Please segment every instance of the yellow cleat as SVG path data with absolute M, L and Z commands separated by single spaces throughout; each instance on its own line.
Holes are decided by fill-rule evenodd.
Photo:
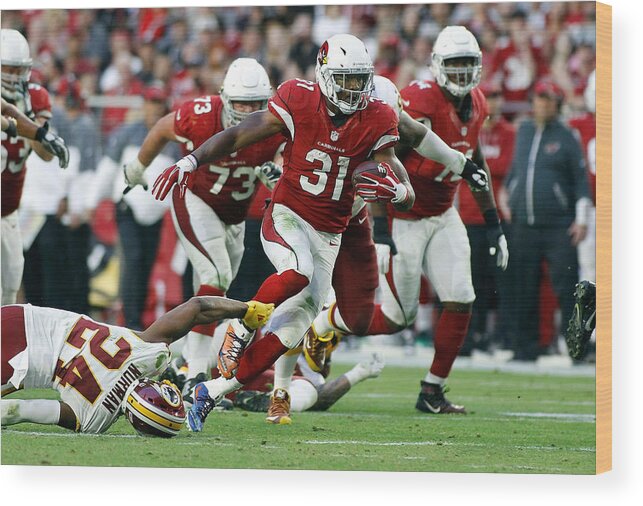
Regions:
M 324 369 L 324 365 L 328 356 L 330 355 L 329 349 L 329 345 L 332 341 L 335 333 L 332 331 L 322 335 L 317 334 L 313 323 L 304 337 L 303 346 L 304 356 L 310 368 L 316 372 L 320 372 Z

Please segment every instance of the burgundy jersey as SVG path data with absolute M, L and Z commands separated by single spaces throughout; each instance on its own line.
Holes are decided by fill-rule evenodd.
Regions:
M 458 116 L 455 107 L 446 97 L 435 81 L 414 81 L 401 91 L 405 111 L 414 118 L 426 124 L 450 147 L 463 153 L 467 158 L 471 158 L 477 146 L 480 129 L 488 113 L 486 101 L 483 94 L 478 88 L 471 92 L 472 112 L 468 121 L 463 123 Z M 402 212 L 390 207 L 392 216 L 407 219 L 417 219 L 441 215 L 453 205 L 454 197 L 462 179 L 450 172 L 440 163 L 424 158 L 415 151 L 411 151 L 401 159 L 407 171 L 416 195 L 415 204 L 411 210 Z
M 256 188 L 256 176 L 253 168 L 273 159 L 279 147 L 285 140 L 282 135 L 278 134 L 234 153 L 211 164 L 198 167 L 191 179 L 190 189 L 216 212 L 220 219 L 227 224 L 237 224 L 245 219 Z M 223 103 L 219 96 L 203 96 L 184 103 L 175 113 L 174 130 L 176 135 L 183 144 L 186 154 L 194 150 L 209 138 L 224 129 L 222 122 Z
M 334 125 L 326 109 L 325 97 L 321 93 L 318 85 L 309 81 L 294 79 L 283 83 L 269 102 L 268 108 L 285 126 L 289 133 L 284 152 L 284 172 L 273 192 L 273 202 L 283 204 L 295 212 L 319 231 L 334 233 L 342 233 L 350 220 L 355 193 L 351 180 L 353 170 L 379 150 L 393 146 L 398 140 L 397 117 L 394 111 L 380 99 L 370 98 L 366 108 L 349 116 L 345 123 L 340 126 Z
M 490 169 L 492 184 L 496 201 L 498 201 L 498 191 L 502 187 L 505 177 L 510 170 L 513 154 L 516 131 L 514 126 L 502 117 L 490 128 L 483 128 L 480 132 L 480 141 L 482 153 Z M 468 225 L 480 225 L 484 223 L 483 217 L 468 185 L 462 184 L 459 191 L 459 212 L 463 222 Z M 500 208 L 498 211 L 501 215 Z
M 596 122 L 594 114 L 588 112 L 580 116 L 574 118 L 569 121 L 570 127 L 579 133 L 586 160 L 587 174 L 594 205 L 596 202 Z
M 26 160 L 32 150 L 28 139 L 19 136 L 8 138 L 5 132 L 2 132 L 2 164 L 1 187 L 1 213 L 3 217 L 15 211 L 19 206 L 24 183 L 26 168 Z M 37 84 L 30 83 L 28 88 L 31 100 L 32 110 L 37 117 L 51 118 L 51 106 L 49 94 L 46 89 Z

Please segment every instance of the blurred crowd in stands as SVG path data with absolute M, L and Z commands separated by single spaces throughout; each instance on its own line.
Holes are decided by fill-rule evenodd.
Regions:
M 539 79 L 548 75 L 564 92 L 562 115 L 567 120 L 585 112 L 584 92 L 595 65 L 595 4 L 591 2 L 503 2 L 479 4 L 419 4 L 397 5 L 153 8 L 3 11 L 1 27 L 18 29 L 27 37 L 34 62 L 31 80 L 46 86 L 53 98 L 55 127 L 62 131 L 77 158 L 76 173 L 83 175 L 81 188 L 70 184 L 61 189 L 60 200 L 49 212 L 57 216 L 62 226 L 70 230 L 87 229 L 82 233 L 70 234 L 66 252 L 75 263 L 69 267 L 71 277 L 80 268 L 78 253 L 88 258 L 88 286 L 73 289 L 85 299 L 73 305 L 61 300 L 55 305 L 77 310 L 101 309 L 112 313 L 102 318 L 122 319 L 118 286 L 119 247 L 114 215 L 117 203 L 109 200 L 71 209 L 75 196 L 64 192 L 86 192 L 112 134 L 123 124 L 142 120 L 144 97 L 164 103 L 168 111 L 186 100 L 205 94 L 217 94 L 230 61 L 242 56 L 256 58 L 267 70 L 275 87 L 282 81 L 296 77 L 314 80 L 315 57 L 322 42 L 333 33 L 350 32 L 364 41 L 373 59 L 376 73 L 388 77 L 401 89 L 413 80 L 427 78 L 432 44 L 440 30 L 447 25 L 465 25 L 477 36 L 483 55 L 483 84 L 488 96 L 499 97 L 500 114 L 515 125 L 530 112 L 533 89 Z M 190 282 L 182 283 L 186 261 L 179 250 L 167 215 L 160 233 L 159 253 L 149 287 L 149 296 L 141 324 L 146 325 L 160 313 L 182 301 L 189 294 Z M 541 345 L 556 344 L 557 327 L 553 324 L 556 304 L 550 285 L 543 283 L 541 309 L 549 314 L 542 318 Z M 503 347 L 502 338 L 496 337 L 497 316 L 477 327 L 476 332 L 489 335 L 476 341 L 482 347 Z M 430 334 L 430 310 L 416 322 L 415 336 Z M 39 260 L 35 254 L 26 256 L 25 276 L 36 273 Z M 422 291 L 425 308 L 434 307 L 429 286 Z M 494 288 L 495 295 L 486 302 L 493 314 L 500 304 Z M 36 237 L 30 237 L 27 218 L 24 248 L 28 251 Z M 244 293 L 254 293 L 253 287 L 237 288 Z M 27 185 L 24 200 L 30 202 Z M 37 235 L 37 224 L 30 223 Z M 35 163 L 32 155 L 27 166 Z M 84 142 L 72 139 L 83 136 Z

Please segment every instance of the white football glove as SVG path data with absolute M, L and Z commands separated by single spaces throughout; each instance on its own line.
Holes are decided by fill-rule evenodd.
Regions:
M 509 254 L 508 247 L 505 235 L 503 234 L 498 237 L 495 245 L 490 246 L 489 251 L 490 256 L 496 256 L 496 265 L 504 271 L 508 267 Z
M 272 190 L 281 176 L 283 172 L 283 170 L 281 166 L 269 160 L 260 166 L 255 167 L 255 173 L 257 177 L 264 185 L 267 189 Z
M 142 186 L 144 190 L 148 190 L 148 185 L 144 171 L 145 171 L 146 167 L 136 158 L 134 160 L 123 166 L 123 169 L 126 183 L 128 187 L 132 189 L 138 185 Z

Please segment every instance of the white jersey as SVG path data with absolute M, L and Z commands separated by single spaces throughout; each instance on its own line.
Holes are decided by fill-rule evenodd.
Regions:
M 170 356 L 169 347 L 163 343 L 147 343 L 131 330 L 127 328 L 99 323 L 84 315 L 61 310 L 24 305 L 27 352 L 21 361 L 20 368 L 24 373 L 24 388 L 55 388 L 60 394 L 62 401 L 69 405 L 76 415 L 79 424 L 77 430 L 81 432 L 98 433 L 105 431 L 121 414 L 121 406 L 125 392 L 132 382 L 141 377 L 155 376 L 167 368 Z

